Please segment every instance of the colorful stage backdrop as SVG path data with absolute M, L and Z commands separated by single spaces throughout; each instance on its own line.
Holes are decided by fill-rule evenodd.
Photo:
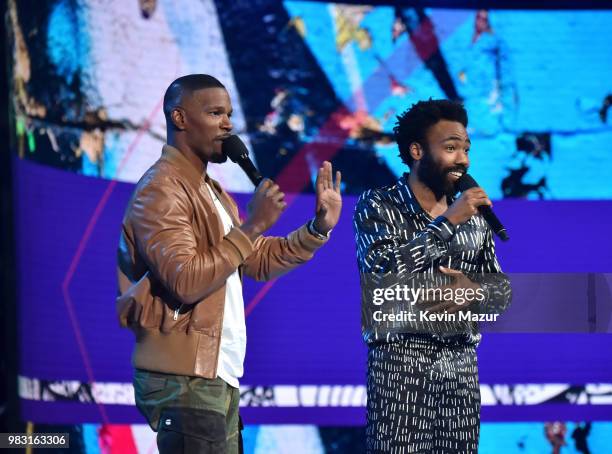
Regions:
M 351 219 L 356 197 L 365 189 L 391 183 L 405 171 L 391 137 L 396 116 L 415 102 L 429 97 L 463 100 L 470 116 L 472 174 L 490 194 L 513 239 L 497 246 L 500 263 L 517 281 L 512 317 L 523 322 L 534 315 L 528 309 L 545 304 L 551 321 L 569 309 L 577 314 L 573 326 L 518 328 L 486 333 L 479 349 L 484 421 L 612 420 L 612 341 L 610 320 L 612 277 L 612 239 L 606 230 L 612 223 L 612 111 L 611 11 L 544 11 L 435 9 L 296 1 L 182 1 L 180 8 L 173 1 L 13 0 L 9 2 L 13 136 L 19 308 L 20 395 L 24 417 L 39 423 L 142 423 L 133 403 L 130 360 L 132 334 L 118 327 L 114 307 L 116 292 L 115 255 L 122 213 L 139 176 L 157 159 L 166 136 L 161 97 L 171 80 L 188 73 L 210 73 L 221 79 L 231 93 L 235 128 L 246 142 L 259 169 L 296 197 L 271 234 L 284 234 L 310 219 L 313 209 L 312 183 L 318 164 L 326 158 L 344 173 L 344 215 L 330 242 L 312 262 L 280 280 L 264 284 L 244 282 L 249 339 L 241 401 L 246 422 L 254 424 L 277 423 L 363 425 L 365 410 L 365 349 L 360 336 L 360 298 Z M 253 188 L 239 168 L 230 162 L 209 170 L 244 206 Z

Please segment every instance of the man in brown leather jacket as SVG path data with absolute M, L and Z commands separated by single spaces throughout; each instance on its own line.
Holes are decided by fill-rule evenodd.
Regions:
M 317 249 L 323 245 L 339 219 L 341 204 L 339 171 L 333 181 L 331 163 L 324 162 L 317 175 L 315 218 L 285 238 L 261 236 L 275 223 L 286 206 L 284 195 L 276 184 L 266 179 L 258 187 L 248 206 L 247 220 L 241 223 L 235 203 L 219 184 L 207 175 L 208 162 L 221 163 L 227 159 L 222 152 L 222 142 L 232 131 L 230 97 L 222 84 L 211 75 L 194 74 L 179 78 L 170 85 L 163 99 L 167 126 L 167 141 L 160 158 L 141 178 L 124 216 L 118 254 L 119 295 L 117 309 L 121 324 L 134 332 L 136 339 L 133 361 L 136 404 L 154 430 L 158 431 L 157 441 L 160 452 L 236 453 L 241 450 L 238 380 L 241 376 L 246 342 L 241 282 L 243 274 L 261 281 L 274 278 L 309 260 Z

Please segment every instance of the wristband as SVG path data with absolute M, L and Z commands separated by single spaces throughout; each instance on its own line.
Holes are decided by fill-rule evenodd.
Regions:
M 331 231 L 331 230 L 326 233 L 328 234 L 324 234 L 316 230 L 316 229 L 314 225 L 314 219 L 311 219 L 307 224 L 307 228 L 310 234 L 317 238 L 317 239 L 324 240 L 329 239 Z

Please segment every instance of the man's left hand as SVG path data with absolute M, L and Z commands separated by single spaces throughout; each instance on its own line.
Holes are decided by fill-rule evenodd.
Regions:
M 342 199 L 340 190 L 341 176 L 340 171 L 336 171 L 335 185 L 332 176 L 332 166 L 330 162 L 324 161 L 318 172 L 315 185 L 316 193 L 316 208 L 314 226 L 317 232 L 326 235 L 338 222 L 340 216 L 342 205 Z
M 461 271 L 441 266 L 438 268 L 442 273 L 451 277 L 453 282 L 449 285 L 441 288 L 443 293 L 446 288 L 451 288 L 453 292 L 459 289 L 471 289 L 475 292 L 481 288 L 479 284 L 472 281 L 464 274 Z M 455 301 L 446 301 L 442 302 L 438 301 L 434 302 L 430 300 L 429 304 L 435 304 L 428 309 L 431 313 L 441 313 L 445 312 L 450 313 L 454 313 L 465 309 L 476 301 L 472 299 L 460 304 Z

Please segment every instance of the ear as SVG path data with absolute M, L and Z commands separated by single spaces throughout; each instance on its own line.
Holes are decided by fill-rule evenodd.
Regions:
M 422 159 L 423 155 L 423 150 L 419 143 L 415 142 L 414 142 L 410 144 L 409 153 L 411 157 L 412 157 L 414 161 L 418 161 Z
M 171 112 L 170 116 L 173 124 L 178 130 L 184 130 L 185 128 L 186 122 L 186 118 L 185 111 L 180 107 L 175 107 Z

